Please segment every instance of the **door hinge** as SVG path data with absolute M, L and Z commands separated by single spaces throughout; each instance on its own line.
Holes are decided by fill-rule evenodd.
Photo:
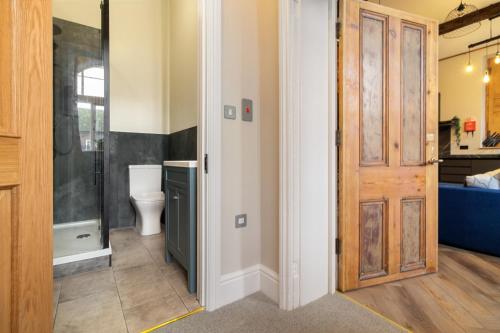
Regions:
M 336 38 L 338 42 L 341 37 L 341 30 L 342 26 L 341 22 L 336 22 Z
M 335 140 L 335 144 L 338 146 L 340 146 L 342 142 L 341 143 L 342 139 L 341 130 L 337 130 L 336 133 Z
M 205 154 L 204 159 L 204 170 L 207 175 L 208 173 L 208 154 Z
M 336 255 L 340 255 L 341 253 L 341 240 L 338 238 L 336 238 L 335 241 L 335 253 Z

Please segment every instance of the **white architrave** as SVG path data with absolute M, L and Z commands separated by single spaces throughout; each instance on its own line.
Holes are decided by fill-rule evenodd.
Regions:
M 221 42 L 222 34 L 222 0 L 200 0 L 200 37 L 201 49 L 200 70 L 201 110 L 199 118 L 200 137 L 198 142 L 199 176 L 200 203 L 199 208 L 199 251 L 200 257 L 199 264 L 200 272 L 199 276 L 200 298 L 201 303 L 209 312 L 217 309 L 220 282 L 221 256 L 221 228 L 220 224 L 221 214 L 221 151 L 222 143 L 221 139 L 222 121 L 221 117 L 222 103 L 222 84 L 221 80 L 222 66 L 222 46 Z M 208 157 L 208 173 L 205 173 L 205 153 Z

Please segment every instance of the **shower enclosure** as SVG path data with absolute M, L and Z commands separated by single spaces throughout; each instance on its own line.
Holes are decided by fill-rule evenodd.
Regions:
M 58 265 L 110 255 L 109 231 L 105 214 L 105 171 L 107 167 L 107 158 L 109 119 L 108 95 L 109 77 L 107 67 L 107 5 L 94 0 L 79 5 L 74 2 L 54 2 L 53 35 L 53 108 L 54 207 L 54 265 Z M 82 6 L 90 7 L 83 10 Z M 88 17 L 93 14 L 98 17 Z

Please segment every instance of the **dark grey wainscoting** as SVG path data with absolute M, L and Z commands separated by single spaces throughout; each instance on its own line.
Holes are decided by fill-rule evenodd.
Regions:
M 135 212 L 129 198 L 129 165 L 156 164 L 161 165 L 168 155 L 168 143 L 169 139 L 167 135 L 130 133 L 118 132 L 110 132 L 110 173 L 109 177 L 110 195 L 110 219 L 109 224 L 111 229 L 116 228 L 135 226 Z
M 197 127 L 193 127 L 177 132 L 169 134 L 168 147 L 168 160 L 172 161 L 175 160 L 197 160 Z
M 110 195 L 110 229 L 135 226 L 135 211 L 129 199 L 129 165 L 156 164 L 162 164 L 166 160 L 197 160 L 197 128 L 195 127 L 167 135 L 117 132 L 110 132 L 110 173 L 109 177 Z

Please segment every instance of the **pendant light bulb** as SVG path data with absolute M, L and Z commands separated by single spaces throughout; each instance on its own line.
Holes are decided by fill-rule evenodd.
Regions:
M 490 81 L 490 76 L 489 71 L 486 71 L 484 76 L 483 78 L 483 82 L 485 83 L 489 83 Z
M 469 48 L 468 58 L 468 62 L 465 69 L 466 73 L 472 73 L 474 68 L 472 64 L 471 63 L 471 52 Z
M 494 64 L 500 64 L 500 52 L 498 51 L 497 51 L 494 62 L 496 63 Z

